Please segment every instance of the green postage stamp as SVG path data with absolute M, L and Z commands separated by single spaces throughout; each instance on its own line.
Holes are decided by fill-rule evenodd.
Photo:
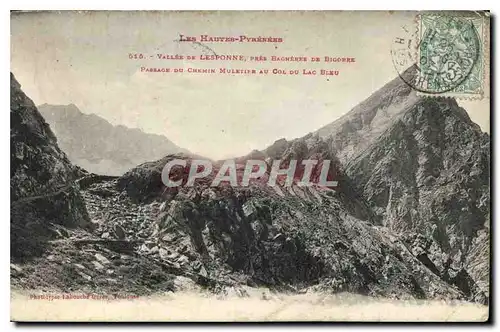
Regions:
M 416 53 L 418 71 L 414 82 L 419 94 L 424 95 L 434 95 L 476 99 L 484 97 L 488 93 L 489 87 L 489 36 L 489 15 L 485 12 L 441 12 L 437 13 L 424 13 L 417 16 L 418 38 L 417 55 Z

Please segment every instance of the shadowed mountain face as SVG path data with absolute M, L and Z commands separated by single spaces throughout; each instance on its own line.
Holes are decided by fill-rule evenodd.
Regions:
M 116 290 L 116 278 L 132 281 L 126 286 L 151 291 L 175 290 L 177 286 L 164 283 L 173 279 L 172 275 L 186 277 L 217 292 L 243 285 L 272 287 L 296 291 L 352 292 L 383 297 L 461 299 L 487 303 L 489 294 L 489 160 L 489 138 L 452 99 L 418 97 L 400 78 L 396 78 L 341 118 L 316 132 L 292 141 L 281 139 L 268 148 L 237 159 L 236 164 L 239 172 L 247 159 L 279 160 L 285 165 L 292 159 L 332 160 L 332 175 L 339 185 L 333 189 L 316 185 L 310 187 L 288 186 L 269 187 L 265 184 L 266 174 L 247 187 L 209 186 L 222 162 L 215 163 L 212 175 L 197 181 L 193 187 L 166 188 L 161 179 L 162 168 L 171 158 L 186 159 L 188 165 L 193 156 L 186 154 L 172 154 L 139 165 L 117 178 L 91 177 L 79 182 L 94 228 L 83 242 L 94 246 L 73 255 L 86 263 L 84 276 L 54 281 L 63 289 L 80 285 Z M 117 242 L 131 255 L 128 259 L 116 253 Z M 99 265 L 92 262 L 96 249 L 106 260 L 99 258 Z M 103 265 L 119 267 L 110 277 Z M 72 261 L 63 252 L 55 260 Z M 186 177 L 185 169 L 175 176 Z
M 251 159 L 279 158 L 298 151 L 308 156 L 318 149 L 338 156 L 341 171 L 347 179 L 339 189 L 364 202 L 372 213 L 370 220 L 374 225 L 381 225 L 406 243 L 418 259 L 443 279 L 472 294 L 478 291 L 488 294 L 489 274 L 490 164 L 490 137 L 471 121 L 466 111 L 458 105 L 454 99 L 420 97 L 398 77 L 384 86 L 341 118 L 313 133 L 299 139 L 288 141 L 281 139 L 262 151 L 255 151 L 240 160 Z M 411 67 L 405 74 L 407 82 L 416 69 Z
M 466 112 L 452 99 L 431 99 L 419 99 L 370 146 L 350 161 L 346 167 L 346 172 L 353 180 L 355 186 L 368 202 L 381 222 L 391 230 L 400 234 L 409 242 L 419 242 L 425 251 L 418 253 L 447 278 L 453 279 L 458 273 L 467 274 L 486 292 L 488 274 L 487 263 L 490 258 L 485 246 L 480 253 L 476 250 L 475 238 L 480 237 L 487 241 L 489 233 L 490 205 L 490 138 L 470 120 Z M 479 259 L 484 262 L 482 271 L 472 271 L 470 261 Z
M 459 275 L 468 280 L 460 285 L 464 289 L 480 288 L 482 292 L 488 294 L 489 274 L 490 165 L 490 136 L 481 131 L 479 126 L 471 121 L 466 111 L 458 105 L 454 99 L 421 97 L 398 77 L 384 86 L 341 118 L 314 133 L 326 140 L 342 162 L 347 176 L 352 179 L 353 189 L 362 195 L 374 213 L 376 224 L 380 223 L 402 237 L 412 246 L 416 247 L 417 256 L 445 279 L 455 283 Z M 413 66 L 403 74 L 406 81 L 410 81 L 416 70 Z
M 94 114 L 83 114 L 74 104 L 66 105 L 54 105 L 44 104 L 37 107 L 56 135 L 61 149 L 66 152 L 71 162 L 93 173 L 105 175 L 120 175 L 139 164 L 160 158 L 168 154 L 187 151 L 180 148 L 163 136 L 145 133 L 139 129 L 132 129 L 120 125 L 114 126 L 102 118 Z
M 90 223 L 86 208 L 75 181 L 82 171 L 70 163 L 64 152 L 59 149 L 56 138 L 31 100 L 21 90 L 21 86 L 11 73 L 11 128 L 10 133 L 11 155 L 11 175 L 10 179 L 11 193 L 11 250 L 13 258 L 24 258 L 41 253 L 46 241 L 51 235 L 51 225 L 60 225 L 68 227 L 88 227 Z

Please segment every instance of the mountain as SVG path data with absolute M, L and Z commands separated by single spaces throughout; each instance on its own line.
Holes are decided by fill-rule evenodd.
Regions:
M 107 175 L 120 175 L 139 164 L 160 158 L 168 154 L 187 151 L 180 148 L 163 136 L 145 133 L 139 129 L 125 127 L 120 125 L 114 126 L 102 118 L 94 114 L 84 114 L 74 104 L 66 105 L 54 105 L 44 104 L 37 107 L 39 111 L 50 125 L 57 137 L 61 149 L 67 153 L 71 162 L 93 173 Z
M 490 137 L 471 120 L 466 112 L 453 98 L 421 97 L 398 77 L 384 86 L 341 118 L 318 130 L 315 134 L 330 141 L 343 163 L 346 174 L 353 180 L 354 187 L 365 199 L 381 224 L 398 234 L 413 246 L 418 247 L 416 255 L 445 280 L 458 283 L 455 279 L 462 278 L 460 287 L 467 292 L 474 293 L 474 287 L 488 295 L 489 284 L 490 192 Z M 411 67 L 403 74 L 407 83 L 416 75 L 416 67 Z
M 398 77 L 388 83 L 339 119 L 304 137 L 289 141 L 281 139 L 262 151 L 256 151 L 238 160 L 254 159 L 279 158 L 295 152 L 300 145 L 301 154 L 310 155 L 318 150 L 329 151 L 338 158 L 340 171 L 348 180 L 338 189 L 352 192 L 346 197 L 354 197 L 368 205 L 372 214 L 370 220 L 372 224 L 381 226 L 404 241 L 417 258 L 444 280 L 455 285 L 474 298 L 475 294 L 489 294 L 490 185 L 490 137 L 471 121 L 466 111 L 451 98 L 421 97 L 407 84 L 416 73 L 415 67 L 411 67 L 404 73 L 405 81 Z
M 236 289 L 242 293 L 246 287 L 265 287 L 288 292 L 348 292 L 387 298 L 418 299 L 462 299 L 488 304 L 489 297 L 490 140 L 457 104 L 453 99 L 419 97 L 398 76 L 344 116 L 316 132 L 291 141 L 281 139 L 262 151 L 255 151 L 236 160 L 239 178 L 247 159 L 278 160 L 285 166 L 292 160 L 316 159 L 320 165 L 328 159 L 332 162 L 329 175 L 339 182 L 335 187 L 313 186 L 300 188 L 294 179 L 291 186 L 266 186 L 269 171 L 246 187 L 233 187 L 224 184 L 214 187 L 209 184 L 222 163 L 216 161 L 212 174 L 189 187 L 166 188 L 161 179 L 162 168 L 171 159 L 185 159 L 189 167 L 193 156 L 185 153 L 170 154 L 138 165 L 118 177 L 79 173 L 78 185 L 94 227 L 80 231 L 65 227 L 65 237 L 57 241 L 44 257 L 24 266 L 24 278 L 15 277 L 15 284 L 29 289 L 35 283 L 64 290 L 87 289 L 113 292 L 154 293 L 181 289 L 182 280 L 190 280 L 220 294 Z M 185 182 L 189 171 L 187 167 L 175 174 Z M 57 271 L 63 277 L 57 277 L 41 271 Z M 311 176 L 319 177 L 316 167 Z M 411 69 L 404 75 L 412 75 Z
M 413 66 L 406 70 L 402 75 L 405 81 L 401 77 L 397 77 L 385 85 L 344 115 L 335 121 L 317 130 L 315 134 L 322 138 L 329 139 L 339 158 L 343 163 L 347 162 L 376 141 L 378 137 L 396 122 L 400 116 L 410 110 L 417 101 L 421 99 L 417 95 L 416 91 L 404 82 L 412 82 L 412 78 L 417 74 L 417 69 Z
M 354 185 L 369 203 L 383 225 L 411 241 L 423 242 L 424 251 L 418 254 L 444 278 L 452 279 L 461 274 L 471 280 L 462 288 L 471 289 L 477 285 L 482 285 L 481 290 L 487 294 L 489 253 L 485 245 L 480 254 L 475 248 L 475 242 L 479 236 L 487 243 L 489 236 L 490 206 L 490 138 L 471 121 L 466 112 L 453 99 L 437 98 L 421 98 L 404 112 L 373 144 L 353 158 L 346 166 L 346 172 L 354 181 Z M 482 271 L 472 270 L 469 261 L 479 259 L 484 262 Z
M 75 180 L 83 173 L 80 169 L 71 164 L 64 152 L 58 147 L 56 138 L 50 128 L 35 106 L 32 100 L 23 93 L 20 85 L 11 72 L 10 78 L 11 94 L 10 132 L 11 166 L 10 182 L 11 210 L 11 254 L 14 259 L 21 259 L 39 254 L 46 244 L 51 235 L 50 227 L 54 224 L 72 228 L 79 227 L 88 228 L 91 224 L 84 202 Z

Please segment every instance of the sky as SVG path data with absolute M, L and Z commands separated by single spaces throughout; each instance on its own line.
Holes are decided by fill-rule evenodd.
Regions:
M 26 94 L 37 104 L 75 104 L 83 113 L 95 113 L 113 124 L 139 128 L 146 132 L 164 135 L 179 146 L 198 154 L 217 159 L 243 155 L 254 149 L 262 149 L 281 138 L 294 139 L 316 130 L 341 116 L 397 75 L 390 52 L 394 37 L 401 35 L 403 26 L 413 30 L 415 13 L 407 12 L 208 12 L 34 12 L 11 15 L 11 69 Z M 289 70 L 339 70 L 339 76 L 238 75 L 141 72 L 141 67 L 200 68 L 256 68 Z M 354 63 L 245 62 L 184 60 L 159 60 L 155 58 L 158 53 L 172 55 L 195 56 L 206 55 L 281 56 L 354 57 Z M 269 36 L 283 38 L 283 43 L 203 43 L 179 42 L 179 36 L 205 36 Z M 483 131 L 489 131 L 489 99 L 458 101 Z M 142 60 L 129 60 L 130 53 L 146 55 Z

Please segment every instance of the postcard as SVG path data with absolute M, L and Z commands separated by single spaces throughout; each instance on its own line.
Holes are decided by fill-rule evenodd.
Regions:
M 486 11 L 11 11 L 10 136 L 10 242 L 11 320 L 17 322 L 486 322 L 490 320 L 491 169 L 490 106 L 490 13 Z

